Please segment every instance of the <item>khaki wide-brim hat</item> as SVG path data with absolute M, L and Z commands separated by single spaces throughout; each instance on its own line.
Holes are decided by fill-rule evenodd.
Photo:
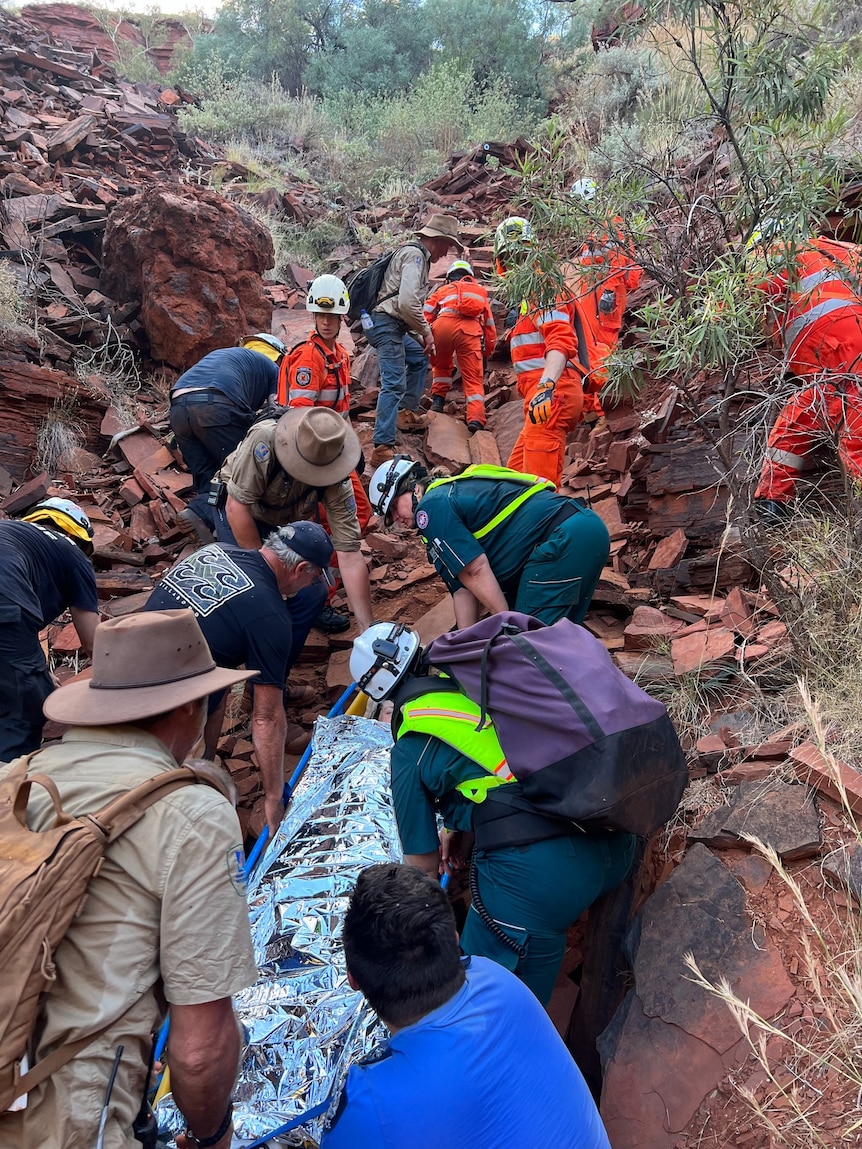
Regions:
M 47 718 L 71 726 L 121 724 L 155 716 L 228 687 L 256 675 L 258 671 L 224 669 L 216 665 L 196 618 L 190 608 L 147 612 L 113 619 L 100 624 L 95 631 L 91 678 L 79 679 L 58 688 L 44 701 L 43 712 Z
M 318 407 L 289 409 L 279 420 L 275 430 L 274 445 L 277 458 L 284 470 L 294 479 L 311 486 L 325 487 L 345 479 L 357 467 L 362 451 L 358 437 L 345 418 L 328 408 Z
M 449 238 L 456 245 L 461 246 L 458 220 L 453 216 L 441 213 L 436 213 L 431 215 L 422 227 L 415 233 L 421 236 Z

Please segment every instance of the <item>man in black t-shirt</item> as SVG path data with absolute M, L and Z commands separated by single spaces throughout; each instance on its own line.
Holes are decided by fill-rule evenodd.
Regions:
M 260 550 L 245 549 L 226 544 L 210 544 L 177 563 L 154 589 L 144 609 L 153 611 L 187 606 L 194 611 L 217 665 L 234 668 L 240 665 L 259 671 L 253 687 L 252 739 L 264 786 L 267 823 L 273 835 L 283 815 L 285 718 L 283 692 L 288 673 L 299 656 L 308 633 L 321 608 L 334 577 L 329 567 L 333 552 L 332 542 L 319 523 L 295 522 L 271 532 Z M 226 695 L 210 697 L 210 711 L 205 732 L 206 756 L 214 755 L 222 725 Z
M 78 505 L 62 498 L 50 498 L 35 506 L 22 520 L 0 520 L 0 761 L 6 762 L 40 747 L 45 720 L 41 705 L 55 687 L 39 641 L 39 631 L 68 608 L 85 652 L 90 652 L 98 616 L 98 601 L 94 572 L 87 554 L 92 553 L 92 528 L 88 518 Z
M 171 389 L 170 404 L 170 423 L 186 463 L 193 476 L 195 495 L 181 517 L 195 528 L 199 537 L 206 538 L 200 524 L 214 527 L 212 512 L 207 503 L 209 484 L 224 460 L 244 437 L 255 418 L 257 411 L 274 398 L 278 379 L 278 357 L 269 346 L 266 353 L 243 346 L 218 349 L 210 353 L 179 377 Z M 255 347 L 267 347 L 256 337 Z

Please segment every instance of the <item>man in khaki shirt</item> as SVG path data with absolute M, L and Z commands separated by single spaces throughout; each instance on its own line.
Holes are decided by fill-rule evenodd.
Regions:
M 252 426 L 242 442 L 226 460 L 218 477 L 225 485 L 224 505 L 218 508 L 215 515 L 218 541 L 258 550 L 271 531 L 295 520 L 316 520 L 318 503 L 324 506 L 343 584 L 358 627 L 363 631 L 373 621 L 368 571 L 360 551 L 361 534 L 350 475 L 362 455 L 359 440 L 347 421 L 335 411 L 321 407 L 289 409 L 281 418 L 262 421 Z
M 428 369 L 428 355 L 434 352 L 433 336 L 423 313 L 429 282 L 430 263 L 445 256 L 450 249 L 460 247 L 458 222 L 452 215 L 434 214 L 416 234 L 420 239 L 407 242 L 396 250 L 386 270 L 376 302 L 370 313 L 374 326 L 366 332 L 369 343 L 378 351 L 381 386 L 377 407 L 373 440 L 374 448 L 370 466 L 375 468 L 393 457 L 397 430 L 408 431 L 422 429 L 428 420 L 417 412 Z
M 191 784 L 161 799 L 108 848 L 102 868 L 90 883 L 87 899 L 55 953 L 57 979 L 43 1005 L 31 1069 L 54 1048 L 90 1035 L 99 1035 L 26 1096 L 26 1108 L 0 1113 L 0 1145 L 5 1149 L 93 1149 L 117 1047 L 124 1046 L 111 1096 L 104 1138 L 105 1149 L 135 1149 L 132 1126 L 141 1104 L 152 1040 L 170 1004 L 171 1030 L 168 1049 L 173 1095 L 193 1135 L 184 1140 L 188 1149 L 226 1127 L 214 1147 L 228 1149 L 231 1137 L 229 1101 L 238 1066 L 239 1036 L 230 997 L 257 980 L 243 879 L 243 855 L 239 825 L 230 803 L 215 789 Z M 203 732 L 207 696 L 255 673 L 217 668 L 191 610 L 171 610 L 113 619 L 95 629 L 92 678 L 58 688 L 45 702 L 46 717 L 71 725 L 62 741 L 35 754 L 28 769 L 51 777 L 67 813 L 95 812 L 137 784 L 178 766 Z M 26 815 L 32 829 L 48 828 L 53 822 L 53 808 L 42 788 L 34 784 Z

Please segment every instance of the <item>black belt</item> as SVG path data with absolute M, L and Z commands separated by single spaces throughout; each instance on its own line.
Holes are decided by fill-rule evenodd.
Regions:
M 580 833 L 580 827 L 571 821 L 557 818 L 537 811 L 506 785 L 492 789 L 482 803 L 475 804 L 472 811 L 472 823 L 476 838 L 476 849 L 492 850 L 510 846 L 518 846 Z
M 224 402 L 230 405 L 231 401 L 223 392 L 213 389 L 200 389 L 202 390 L 189 391 L 171 399 L 171 403 L 178 403 L 182 401 L 197 403 L 205 403 Z

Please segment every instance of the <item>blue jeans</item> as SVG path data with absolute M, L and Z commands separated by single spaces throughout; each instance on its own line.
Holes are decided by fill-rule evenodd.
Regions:
M 425 384 L 428 367 L 428 358 L 418 341 L 412 335 L 405 333 L 404 323 L 384 313 L 376 312 L 372 314 L 374 326 L 366 334 L 369 343 L 377 350 L 381 383 L 377 406 L 373 440 L 374 446 L 395 446 L 398 410 L 417 411 Z

